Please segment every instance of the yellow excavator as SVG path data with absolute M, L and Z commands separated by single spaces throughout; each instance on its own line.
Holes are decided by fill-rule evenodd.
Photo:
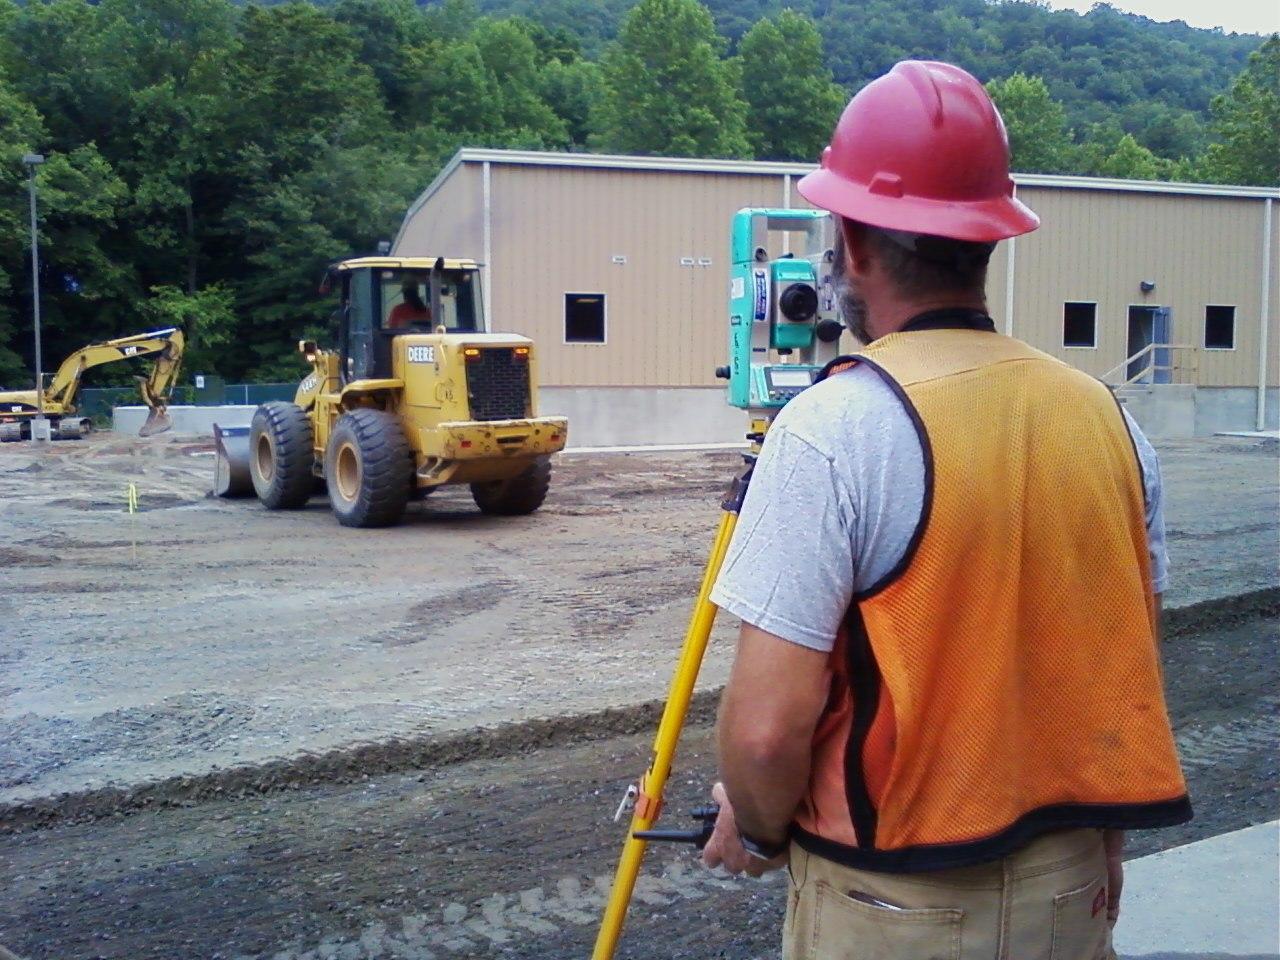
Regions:
M 92 431 L 92 423 L 88 418 L 79 416 L 76 404 L 82 377 L 86 370 L 109 363 L 154 355 L 155 359 L 148 377 L 137 377 L 142 398 L 150 411 L 139 436 L 148 437 L 171 429 L 172 422 L 167 412 L 168 400 L 178 376 L 185 345 L 184 335 L 176 328 L 168 328 L 85 346 L 68 356 L 42 390 L 42 398 L 33 390 L 0 392 L 0 442 L 30 439 L 31 425 L 41 406 L 51 425 L 52 436 L 56 439 L 76 439 Z

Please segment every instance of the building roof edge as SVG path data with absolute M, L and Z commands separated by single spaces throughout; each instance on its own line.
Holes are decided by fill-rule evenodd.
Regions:
M 397 233 L 392 249 L 398 244 L 410 220 L 459 167 L 468 162 L 532 166 L 580 167 L 616 170 L 636 170 L 757 175 L 801 176 L 817 168 L 814 164 L 787 162 L 665 157 L 475 148 L 461 148 L 410 206 Z M 1252 199 L 1280 199 L 1280 188 L 1251 186 L 1100 178 L 1077 176 L 1015 173 L 1012 178 L 1017 186 L 1121 192 L 1228 197 Z

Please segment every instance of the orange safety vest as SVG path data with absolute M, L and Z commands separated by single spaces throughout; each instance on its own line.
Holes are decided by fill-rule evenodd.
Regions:
M 851 866 L 888 872 L 917 872 L 996 860 L 1045 832 L 1061 829 L 1157 827 L 1183 822 L 1192 816 L 1163 696 L 1140 464 L 1117 402 L 1104 384 L 1014 339 L 977 329 L 925 329 L 885 336 L 850 360 L 873 368 L 902 400 L 920 436 L 926 475 L 923 513 L 902 563 L 880 582 L 854 598 L 830 656 L 829 701 L 814 734 L 811 779 L 791 831 L 795 841 L 810 852 Z

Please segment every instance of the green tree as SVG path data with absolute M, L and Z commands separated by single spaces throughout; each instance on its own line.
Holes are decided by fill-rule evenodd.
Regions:
M 601 71 L 596 63 L 582 59 L 565 62 L 553 58 L 540 71 L 541 96 L 564 123 L 570 147 L 582 149 L 588 145 L 592 113 L 596 104 L 601 83 Z
M 493 79 L 499 102 L 501 128 L 512 138 L 545 148 L 563 148 L 569 145 L 569 136 L 565 123 L 541 97 L 540 52 L 524 22 L 511 18 L 497 21 L 484 20 L 477 24 L 473 37 L 483 64 Z
M 1091 173 L 1098 176 L 1140 180 L 1154 180 L 1166 178 L 1172 169 L 1172 164 L 1158 157 L 1148 149 L 1137 142 L 1131 134 L 1125 133 L 1107 155 L 1101 159 Z
M 1228 92 L 1212 100 L 1213 127 L 1218 141 L 1209 147 L 1203 167 L 1206 177 L 1216 182 L 1273 186 L 1280 185 L 1280 34 L 1273 34 L 1250 58 L 1246 68 L 1236 79 Z
M 749 137 L 756 159 L 781 160 L 817 160 L 847 99 L 845 92 L 832 82 L 830 70 L 824 64 L 821 39 L 813 20 L 788 8 L 773 19 L 761 19 L 743 36 L 739 49 L 744 97 L 748 105 L 747 122 Z
M 15 389 L 27 385 L 26 365 L 19 351 L 26 349 L 16 341 L 21 331 L 25 333 L 28 310 L 23 303 L 29 290 L 27 258 L 29 247 L 27 210 L 26 171 L 21 158 L 40 145 L 44 135 L 39 114 L 0 74 L 0 383 Z
M 1030 173 L 1061 173 L 1067 169 L 1072 148 L 1072 141 L 1066 125 L 1066 114 L 1062 105 L 1051 96 L 1045 82 L 1039 77 L 1015 73 L 1004 80 L 992 80 L 986 86 L 1004 121 L 1009 137 L 1013 170 Z
M 370 68 L 381 86 L 388 107 L 398 116 L 404 114 L 409 95 L 405 82 L 407 77 L 406 58 L 409 49 L 427 42 L 431 37 L 429 22 L 420 12 L 413 0 L 338 0 L 333 9 L 334 18 L 359 42 L 358 60 Z
M 183 364 L 191 372 L 215 370 L 224 365 L 224 349 L 232 342 L 237 323 L 234 291 L 223 283 L 214 283 L 192 294 L 172 284 L 151 287 L 151 298 L 144 303 L 142 312 L 152 327 L 181 327 L 185 333 L 186 343 Z
M 717 36 L 708 9 L 696 0 L 642 0 L 627 14 L 618 40 L 602 57 L 602 90 L 594 121 L 599 133 L 592 143 L 607 151 L 672 156 L 749 157 L 750 150 L 745 128 L 746 105 L 738 94 L 739 70 L 736 61 L 722 59 L 723 41 Z

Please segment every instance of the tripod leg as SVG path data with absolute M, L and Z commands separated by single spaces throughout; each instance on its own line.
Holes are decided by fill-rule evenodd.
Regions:
M 692 616 L 685 636 L 681 654 L 656 735 L 651 763 L 640 783 L 640 791 L 592 955 L 592 960 L 611 960 L 615 951 L 647 843 L 633 836 L 635 831 L 649 829 L 657 818 L 665 785 L 718 608 L 710 601 L 709 597 L 723 562 L 737 519 L 736 510 L 726 509 L 722 514 Z

